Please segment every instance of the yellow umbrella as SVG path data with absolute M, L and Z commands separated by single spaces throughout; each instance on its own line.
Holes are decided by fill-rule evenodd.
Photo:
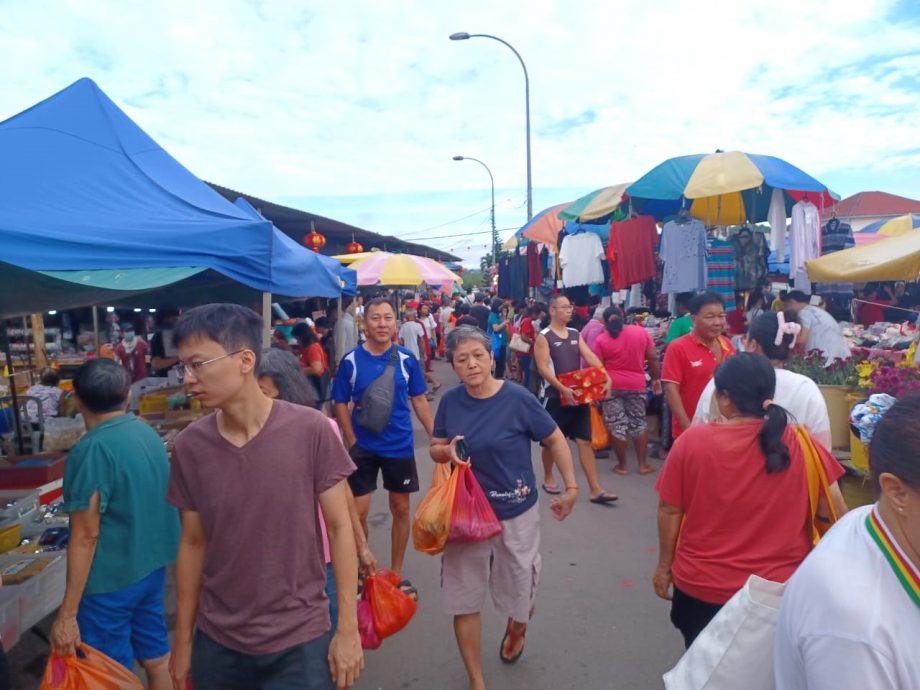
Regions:
M 359 260 L 373 256 L 380 252 L 380 250 L 376 249 L 370 251 L 351 254 L 337 255 L 330 257 L 345 265 L 349 265 Z
M 894 237 L 840 251 L 806 262 L 806 267 L 810 280 L 814 282 L 859 282 L 903 280 L 908 281 L 916 280 L 920 274 L 920 232 L 912 232 Z

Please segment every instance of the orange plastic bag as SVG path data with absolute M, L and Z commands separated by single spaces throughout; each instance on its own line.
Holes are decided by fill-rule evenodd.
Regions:
M 602 412 L 597 407 L 592 405 L 590 414 L 591 416 L 591 426 L 592 446 L 595 451 L 603 450 L 609 447 L 610 443 L 610 436 L 609 431 L 604 423 Z
M 449 537 L 451 516 L 457 484 L 457 472 L 451 473 L 449 464 L 445 463 L 436 466 L 431 488 L 417 508 L 412 526 L 413 543 L 416 550 L 433 555 L 441 553 Z
M 363 649 L 374 650 L 380 647 L 381 641 L 374 628 L 373 613 L 370 604 L 366 599 L 362 598 L 357 605 L 357 615 L 359 632 Z
M 365 578 L 363 596 L 370 605 L 374 627 L 380 641 L 400 631 L 407 625 L 414 615 L 417 607 L 417 602 L 398 588 L 399 576 L 391 571 L 381 570 L 375 574 Z
M 502 527 L 480 485 L 474 474 L 468 465 L 460 465 L 455 472 L 458 476 L 450 525 L 448 541 L 460 543 L 482 541 L 491 538 L 502 532 Z
M 52 652 L 39 690 L 143 690 L 143 685 L 139 678 L 122 665 L 101 652 L 85 644 L 80 644 L 76 655 L 65 657 L 59 657 Z

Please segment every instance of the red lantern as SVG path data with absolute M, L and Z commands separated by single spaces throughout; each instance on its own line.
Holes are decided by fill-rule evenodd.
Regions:
M 364 249 L 362 245 L 355 241 L 353 241 L 345 247 L 345 252 L 348 254 L 356 254 L 364 252 Z
M 303 237 L 303 244 L 315 252 L 319 253 L 326 243 L 326 238 L 315 230 L 315 225 L 311 221 L 311 232 L 307 234 Z

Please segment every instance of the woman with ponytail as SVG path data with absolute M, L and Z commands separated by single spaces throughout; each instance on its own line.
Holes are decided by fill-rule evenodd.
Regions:
M 636 449 L 639 474 L 650 474 L 656 470 L 647 462 L 648 435 L 646 424 L 646 364 L 650 375 L 652 391 L 656 396 L 662 393 L 659 365 L 654 343 L 644 328 L 636 325 L 625 325 L 623 313 L 618 306 L 610 306 L 603 313 L 604 331 L 598 337 L 591 348 L 604 365 L 613 383 L 609 399 L 605 400 L 602 407 L 604 422 L 610 432 L 618 463 L 614 471 L 622 475 L 628 474 L 626 453 L 628 438 L 632 438 Z
M 672 601 L 671 618 L 688 647 L 717 612 L 753 574 L 772 581 L 785 582 L 812 549 L 813 537 L 806 467 L 806 455 L 785 409 L 773 401 L 777 374 L 765 355 L 747 352 L 726 359 L 715 372 L 715 396 L 724 423 L 693 426 L 676 440 L 656 485 L 660 500 L 658 514 L 660 553 L 653 581 L 656 595 Z M 836 482 L 843 473 L 842 467 L 820 444 L 813 444 L 831 486 L 832 495 L 840 496 Z M 829 509 L 823 499 L 818 503 L 818 515 L 829 515 Z M 846 507 L 834 500 L 838 513 Z

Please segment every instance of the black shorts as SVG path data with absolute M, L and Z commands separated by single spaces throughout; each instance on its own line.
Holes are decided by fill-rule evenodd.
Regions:
M 355 496 L 363 496 L 371 493 L 376 490 L 378 471 L 382 472 L 384 489 L 394 493 L 414 493 L 419 491 L 419 483 L 416 464 L 414 456 L 403 458 L 392 458 L 384 457 L 355 445 L 350 449 L 349 453 L 357 468 L 353 474 L 347 478 L 352 491 Z
M 556 397 L 548 397 L 544 407 L 566 438 L 576 440 L 591 441 L 590 405 L 566 406 L 562 405 L 560 398 Z

